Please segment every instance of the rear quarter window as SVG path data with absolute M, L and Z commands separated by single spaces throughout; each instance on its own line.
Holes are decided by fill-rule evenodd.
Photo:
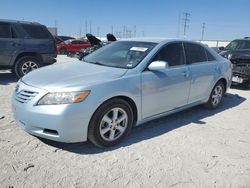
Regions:
M 29 37 L 35 39 L 51 39 L 52 37 L 50 33 L 49 32 L 46 27 L 38 25 L 35 25 L 23 24 L 22 27 Z
M 205 49 L 207 57 L 207 61 L 212 61 L 216 60 L 214 56 L 206 49 Z
M 0 23 L 0 38 L 12 38 L 11 32 L 11 28 L 9 24 L 5 23 Z
M 195 63 L 206 62 L 207 60 L 207 55 L 205 50 L 203 46 L 197 44 L 189 43 L 184 43 L 185 50 L 187 59 L 187 63 L 190 64 Z

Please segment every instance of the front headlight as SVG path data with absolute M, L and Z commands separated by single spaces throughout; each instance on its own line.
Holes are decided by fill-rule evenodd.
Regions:
M 61 92 L 49 93 L 40 99 L 37 105 L 50 105 L 67 104 L 78 103 L 86 99 L 90 93 L 90 91 L 84 91 L 82 92 Z

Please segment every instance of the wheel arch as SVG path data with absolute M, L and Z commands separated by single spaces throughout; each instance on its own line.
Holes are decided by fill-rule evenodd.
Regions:
M 15 66 L 19 59 L 23 57 L 34 57 L 40 60 L 39 61 L 43 60 L 42 59 L 41 55 L 39 53 L 33 52 L 24 52 L 19 54 L 15 57 L 15 59 L 13 65 L 14 66 Z
M 223 92 L 226 92 L 228 85 L 228 83 L 226 79 L 222 77 L 222 78 L 219 79 L 215 84 L 215 86 L 218 82 L 222 82 L 225 88 L 225 91 Z
M 119 96 L 115 96 L 107 99 L 102 102 L 95 110 L 90 119 L 89 123 L 90 123 L 94 115 L 99 108 L 105 103 L 111 100 L 117 99 L 121 99 L 127 102 L 128 102 L 128 103 L 132 109 L 133 113 L 133 126 L 135 126 L 137 122 L 138 118 L 138 109 L 136 104 L 133 99 L 127 96 L 123 95 L 117 95 Z

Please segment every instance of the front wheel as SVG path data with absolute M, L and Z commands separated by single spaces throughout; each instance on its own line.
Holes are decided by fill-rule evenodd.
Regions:
M 132 127 L 133 121 L 133 112 L 129 104 L 125 101 L 121 99 L 115 99 L 108 101 L 101 105 L 94 114 L 89 125 L 88 137 L 90 141 L 94 144 L 99 147 L 107 147 L 112 146 L 119 143 L 127 136 L 130 131 Z
M 208 101 L 205 105 L 206 107 L 210 109 L 214 109 L 218 107 L 220 104 L 222 100 L 223 96 L 225 92 L 225 87 L 223 83 L 224 82 L 219 81 L 214 87 L 210 95 L 210 97 Z

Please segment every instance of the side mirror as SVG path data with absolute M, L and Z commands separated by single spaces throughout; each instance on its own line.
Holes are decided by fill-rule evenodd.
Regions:
M 222 46 L 223 47 L 219 47 L 219 50 L 222 51 L 226 48 Z
M 160 71 L 165 69 L 169 67 L 168 62 L 162 61 L 153 61 L 148 67 L 149 70 L 152 71 Z

